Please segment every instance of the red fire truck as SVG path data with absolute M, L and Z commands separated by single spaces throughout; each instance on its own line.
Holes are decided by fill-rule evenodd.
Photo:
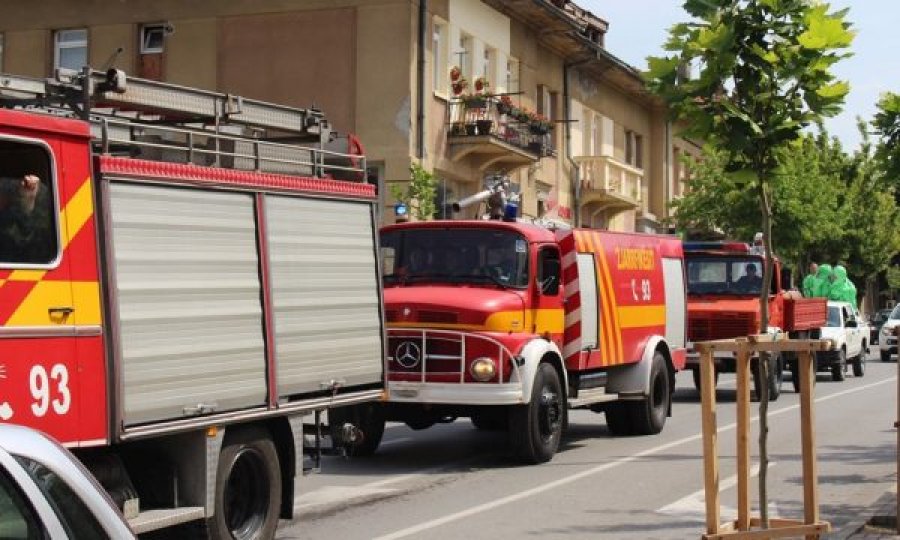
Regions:
M 555 229 L 517 221 L 479 220 L 416 222 L 383 227 L 381 237 L 388 337 L 388 401 L 375 421 L 398 420 L 417 430 L 458 417 L 469 417 L 478 429 L 507 429 L 514 454 L 529 463 L 549 461 L 557 450 L 569 408 L 586 408 L 605 413 L 610 430 L 618 434 L 653 434 L 662 430 L 670 409 L 675 372 L 684 367 L 686 307 L 681 243 L 677 238 L 590 230 Z
M 764 257 L 752 251 L 748 244 L 740 242 L 685 242 L 684 247 L 687 272 L 689 347 L 687 365 L 693 372 L 695 387 L 700 391 L 699 358 L 690 344 L 699 341 L 734 338 L 760 333 L 760 298 Z M 776 259 L 771 290 L 769 296 L 769 333 L 787 333 L 792 337 L 805 338 L 818 337 L 818 329 L 824 326 L 827 312 L 825 298 L 805 298 L 792 286 L 791 271 L 782 267 L 780 260 Z M 769 396 L 772 401 L 779 398 L 785 370 L 795 373 L 796 359 L 792 355 L 782 356 L 770 357 L 769 382 Z M 734 372 L 736 362 L 733 354 L 718 352 L 715 356 L 717 378 L 719 372 Z M 758 367 L 755 358 L 751 367 L 758 396 L 761 383 Z M 798 377 L 791 375 L 795 390 L 799 391 Z
M 304 459 L 304 425 L 319 428 L 319 412 L 334 406 L 381 400 L 384 392 L 384 338 L 376 247 L 376 197 L 372 186 L 358 181 L 366 169 L 362 155 L 331 152 L 334 136 L 321 111 L 280 106 L 233 96 L 85 69 L 46 81 L 0 75 L 0 420 L 45 430 L 74 451 L 120 504 L 136 533 L 199 520 L 213 538 L 272 538 L 279 518 L 292 516 L 295 477 L 309 462 Z

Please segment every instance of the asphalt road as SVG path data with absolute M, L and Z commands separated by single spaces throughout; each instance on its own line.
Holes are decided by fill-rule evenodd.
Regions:
M 603 414 L 574 410 L 561 449 L 551 462 L 538 466 L 517 466 L 507 454 L 505 434 L 478 432 L 466 419 L 416 432 L 402 425 L 389 425 L 377 456 L 365 459 L 324 458 L 321 473 L 298 478 L 295 521 L 283 523 L 277 536 L 281 539 L 383 539 L 415 538 L 448 539 L 504 538 L 697 538 L 704 530 L 703 468 L 699 397 L 687 372 L 678 375 L 673 413 L 661 435 L 641 437 L 612 437 L 607 430 Z M 862 514 L 895 482 L 897 364 L 879 362 L 870 354 L 866 376 L 835 383 L 827 374 L 819 374 L 816 390 L 815 422 L 818 458 L 820 514 L 837 530 Z M 786 381 L 781 398 L 770 405 L 769 480 L 770 516 L 802 518 L 802 496 L 798 399 Z M 735 517 L 734 376 L 723 374 L 717 386 L 722 520 Z M 757 404 L 753 404 L 753 457 L 757 456 Z

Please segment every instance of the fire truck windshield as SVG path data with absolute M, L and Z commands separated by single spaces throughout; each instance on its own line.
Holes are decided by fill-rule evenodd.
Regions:
M 421 282 L 459 283 L 516 288 L 525 288 L 528 284 L 528 245 L 525 238 L 514 232 L 486 228 L 482 229 L 445 229 L 424 228 L 399 230 L 383 233 L 381 237 L 381 252 L 385 285 Z
M 762 283 L 763 262 L 760 258 L 744 256 L 691 256 L 686 259 L 688 282 L 688 293 L 695 295 L 760 295 Z

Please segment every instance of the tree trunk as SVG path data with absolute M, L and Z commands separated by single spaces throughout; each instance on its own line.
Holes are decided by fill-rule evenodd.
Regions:
M 760 418 L 759 449 L 760 461 L 759 484 L 759 497 L 761 528 L 769 529 L 767 486 L 768 451 L 767 450 L 769 391 L 768 379 L 769 375 L 769 354 L 765 352 L 760 352 L 758 360 L 760 382 L 759 386 Z M 762 222 L 764 249 L 764 270 L 762 287 L 760 293 L 760 333 L 764 334 L 768 332 L 769 315 L 768 310 L 769 294 L 773 278 L 774 262 L 772 251 L 772 214 L 769 196 L 766 186 L 766 176 L 760 173 L 759 182 L 759 193 Z

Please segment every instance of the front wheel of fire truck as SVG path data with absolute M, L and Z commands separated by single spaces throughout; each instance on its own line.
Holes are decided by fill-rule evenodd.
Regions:
M 558 374 L 550 363 L 541 363 L 536 372 L 530 401 L 527 405 L 511 406 L 509 413 L 509 435 L 512 449 L 518 458 L 527 463 L 535 464 L 549 461 L 557 451 L 560 441 L 566 412 L 565 398 Z
M 216 539 L 237 540 L 273 539 L 278 521 L 282 486 L 278 455 L 272 440 L 263 429 L 241 429 L 226 436 L 225 444 L 219 458 L 216 480 L 215 513 L 208 521 L 209 536 Z

